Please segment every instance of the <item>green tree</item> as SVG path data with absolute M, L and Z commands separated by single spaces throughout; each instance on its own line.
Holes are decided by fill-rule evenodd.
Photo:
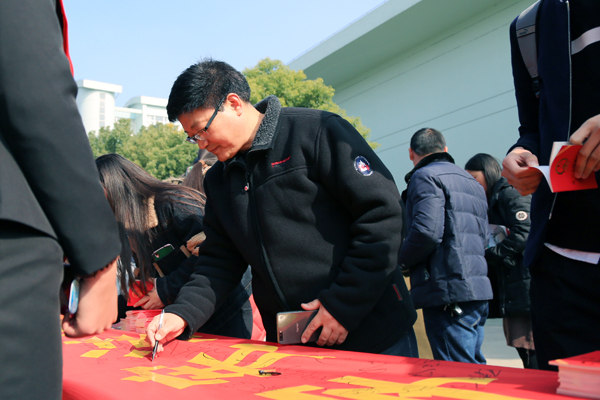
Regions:
M 192 163 L 198 152 L 198 147 L 190 144 L 185 141 L 185 134 L 177 127 L 170 123 L 166 124 L 159 123 L 148 127 L 144 127 L 136 134 L 132 136 L 123 147 L 121 154 L 144 169 L 153 176 L 161 180 L 171 177 L 182 175 Z
M 105 127 L 101 128 L 98 133 L 90 132 L 88 138 L 95 157 L 110 153 L 117 153 L 137 164 L 158 179 L 162 180 L 170 177 L 182 175 L 191 164 L 197 153 L 198 148 L 185 142 L 185 134 L 172 124 L 158 124 L 142 128 L 137 134 L 133 134 L 131 119 L 121 119 L 115 123 L 113 128 Z
M 370 129 L 363 125 L 359 117 L 351 117 L 347 115 L 346 111 L 333 102 L 333 98 L 335 90 L 330 86 L 325 85 L 322 79 L 308 80 L 304 72 L 293 70 L 280 61 L 267 58 L 259 61 L 255 67 L 244 69 L 243 73 L 248 81 L 252 91 L 251 102 L 256 103 L 269 95 L 275 95 L 280 99 L 282 106 L 313 108 L 332 112 L 338 114 L 352 124 L 373 149 L 379 147 L 378 143 L 369 141 Z
M 115 123 L 113 128 L 105 127 L 100 128 L 97 134 L 93 131 L 88 134 L 88 138 L 94 155 L 94 157 L 109 153 L 117 153 L 122 154 L 122 151 L 127 142 L 131 139 L 133 132 L 130 119 L 120 119 Z

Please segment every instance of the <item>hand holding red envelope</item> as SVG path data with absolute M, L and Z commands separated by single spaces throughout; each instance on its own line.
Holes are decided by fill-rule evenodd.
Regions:
M 144 296 L 144 292 L 142 290 L 142 281 L 136 280 L 132 285 L 129 290 L 129 296 L 127 304 L 129 306 L 133 306 Z M 154 287 L 153 282 L 146 282 L 146 293 L 151 291 Z

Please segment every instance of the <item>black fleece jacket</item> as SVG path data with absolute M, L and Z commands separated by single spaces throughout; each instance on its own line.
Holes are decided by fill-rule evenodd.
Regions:
M 486 249 L 485 255 L 488 265 L 488 273 L 492 286 L 494 297 L 489 304 L 489 318 L 522 315 L 529 315 L 530 309 L 529 291 L 530 287 L 530 276 L 529 271 L 523 264 L 523 254 L 531 224 L 530 213 L 531 195 L 522 196 L 502 177 L 494 184 L 489 202 L 488 216 L 489 224 L 502 225 L 508 228 L 509 234 L 506 238 L 496 245 Z
M 203 231 L 203 219 L 204 211 L 200 204 L 176 195 L 171 195 L 159 201 L 155 200 L 154 206 L 159 224 L 154 229 L 154 239 L 151 247 L 155 251 L 166 245 L 172 245 L 174 249 L 170 254 L 156 262 L 165 276 L 160 278 L 156 273 L 156 289 L 161 301 L 166 305 L 171 304 L 176 298 L 180 290 L 188 281 L 195 267 L 197 257 L 192 255 L 188 258 L 179 248 L 186 245 L 188 240 L 197 234 Z M 211 318 L 202 328 L 201 332 L 215 334 L 228 335 L 232 332 L 239 332 L 233 327 L 233 331 L 223 330 L 222 326 L 228 321 L 242 308 L 250 308 L 249 298 L 251 294 L 251 285 L 247 282 L 238 282 L 228 296 L 224 305 L 213 313 Z M 244 319 L 248 325 L 251 321 Z
M 165 276 L 160 278 L 156 273 L 157 293 L 164 305 L 171 304 L 175 299 L 180 289 L 188 280 L 195 267 L 196 256 L 187 257 L 179 248 L 186 245 L 188 240 L 197 234 L 203 232 L 203 223 L 204 209 L 198 204 L 191 204 L 189 200 L 178 198 L 176 195 L 155 203 L 155 209 L 158 219 L 158 225 L 153 228 L 154 236 L 151 247 L 155 251 L 166 245 L 172 245 L 174 249 L 170 254 L 156 262 Z
M 350 332 L 346 342 L 333 348 L 358 351 L 380 352 L 390 347 L 414 324 L 416 314 L 397 263 L 397 254 L 401 241 L 402 211 L 399 193 L 390 173 L 357 131 L 340 116 L 323 111 L 295 108 L 282 108 L 277 98 L 272 95 L 255 106 L 265 116 L 250 150 L 223 163 L 219 162 L 208 171 L 205 184 L 208 199 L 204 221 L 207 238 L 201 247 L 198 263 L 189 283 L 183 287 L 177 301 L 166 310 L 180 316 L 190 324 L 183 337 L 187 337 L 203 324 L 231 287 L 238 282 L 248 264 L 252 267 L 254 296 L 266 329 L 268 341 L 276 341 L 276 313 L 301 310 L 301 304 L 318 298 L 326 309 Z

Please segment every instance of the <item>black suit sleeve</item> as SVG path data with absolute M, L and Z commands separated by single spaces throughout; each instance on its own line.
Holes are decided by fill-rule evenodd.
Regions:
M 120 246 L 116 224 L 114 217 L 102 190 L 87 137 L 76 104 L 75 98 L 77 89 L 70 70 L 69 62 L 63 50 L 63 40 L 55 2 L 50 0 L 1 0 L 0 8 L 0 132 L 10 152 L 16 160 L 31 189 L 51 224 L 66 255 L 79 274 L 90 274 L 103 267 L 119 254 Z

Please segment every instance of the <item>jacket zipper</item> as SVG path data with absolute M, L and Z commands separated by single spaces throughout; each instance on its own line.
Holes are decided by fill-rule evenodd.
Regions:
M 252 188 L 253 188 L 252 176 L 250 173 L 248 163 L 248 158 L 246 155 L 246 185 L 244 189 L 248 194 L 249 198 L 249 205 L 251 209 L 253 220 L 254 230 L 260 247 L 262 262 L 264 267 L 268 273 L 273 289 L 277 296 L 280 305 L 284 310 L 289 311 L 290 309 L 289 305 L 282 292 L 276 280 L 268 259 L 265 248 L 263 244 L 263 240 L 259 225 L 257 211 L 255 205 L 255 201 Z
M 495 274 L 498 284 L 498 306 L 500 310 L 500 317 L 506 317 L 506 288 L 504 273 L 504 265 L 499 265 L 495 270 Z M 505 210 L 501 208 L 498 204 L 499 203 L 500 191 L 503 190 L 499 188 L 497 192 L 493 192 L 489 205 L 489 210 L 493 212 L 495 215 L 499 215 L 503 223 L 507 220 L 505 213 Z M 503 257 L 502 260 L 504 260 L 508 257 Z M 496 297 L 496 293 L 492 294 Z M 489 273 L 489 266 L 488 271 Z
M 503 268 L 506 268 L 502 265 L 500 265 L 500 267 L 497 272 L 499 280 L 500 303 L 501 311 L 501 316 L 504 317 L 506 316 L 506 289 L 505 278 L 503 272 Z
M 570 4 L 568 0 L 565 1 L 567 13 L 567 29 L 568 48 L 569 70 L 569 118 L 568 122 L 566 139 L 569 141 L 571 136 L 572 112 L 572 63 L 571 50 L 572 52 L 571 43 L 571 37 L 570 10 Z M 549 215 L 547 220 L 551 220 L 556 201 L 557 199 L 558 193 L 555 193 Z

